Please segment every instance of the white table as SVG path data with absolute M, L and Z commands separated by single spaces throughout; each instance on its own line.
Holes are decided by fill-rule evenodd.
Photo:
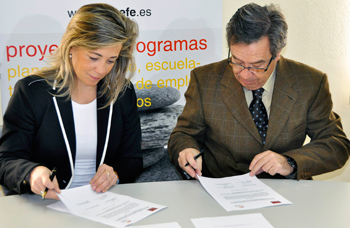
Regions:
M 199 182 L 194 180 L 188 181 L 153 182 L 147 183 L 126 184 L 113 187 L 111 191 L 116 193 L 125 195 L 163 205 L 168 206 L 167 208 L 136 223 L 134 226 L 161 223 L 174 222 L 178 222 L 182 228 L 194 228 L 190 218 L 225 216 L 252 213 L 262 213 L 265 218 L 276 228 L 350 228 L 350 183 L 323 181 L 311 181 L 277 180 L 261 179 L 264 183 L 271 187 L 277 192 L 293 203 L 293 205 L 271 207 L 254 210 L 249 210 L 237 212 L 228 212 L 221 207 L 202 187 Z M 81 227 L 85 228 L 94 227 L 110 227 L 109 226 L 68 214 L 49 209 L 45 206 L 56 201 L 53 200 L 41 200 L 41 197 L 36 195 L 23 195 L 19 196 L 9 196 L 0 198 L 0 227 L 43 227 L 47 228 L 64 227 Z

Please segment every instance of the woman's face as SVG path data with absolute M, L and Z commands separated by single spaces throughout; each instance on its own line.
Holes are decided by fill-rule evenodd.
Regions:
M 104 78 L 112 69 L 119 55 L 123 44 L 118 44 L 113 46 L 105 47 L 93 50 L 90 50 L 79 47 L 72 47 L 71 51 L 70 51 L 72 63 L 73 68 L 76 76 L 77 82 L 76 86 L 81 89 L 88 88 L 95 88 L 100 80 Z

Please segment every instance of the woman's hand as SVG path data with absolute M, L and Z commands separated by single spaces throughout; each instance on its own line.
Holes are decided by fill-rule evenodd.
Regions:
M 97 192 L 106 192 L 106 191 L 117 183 L 118 177 L 115 173 L 113 167 L 109 166 L 105 164 L 103 164 L 98 168 L 97 172 L 90 182 L 92 189 Z
M 32 192 L 41 196 L 44 191 L 45 191 L 46 187 L 49 189 L 46 194 L 45 198 L 49 198 L 59 200 L 59 199 L 56 193 L 61 193 L 56 177 L 52 181 L 50 180 L 51 170 L 44 166 L 39 166 L 34 168 L 30 174 L 30 178 L 29 180 Z

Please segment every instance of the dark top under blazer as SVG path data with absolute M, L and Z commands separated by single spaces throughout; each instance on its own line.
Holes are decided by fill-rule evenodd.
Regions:
M 4 118 L 3 132 L 0 142 L 0 184 L 9 188 L 9 194 L 22 194 L 30 191 L 23 181 L 28 173 L 36 166 L 43 165 L 50 169 L 57 167 L 57 177 L 60 189 L 64 189 L 69 182 L 72 174 L 68 155 L 63 136 L 53 101 L 53 95 L 56 91 L 49 86 L 44 79 L 34 76 L 29 76 L 20 80 L 16 84 L 13 95 L 9 102 Z M 103 163 L 113 167 L 118 174 L 121 183 L 133 182 L 142 171 L 141 136 L 140 122 L 137 110 L 135 92 L 131 82 L 125 92 L 121 94 L 114 104 L 108 145 L 106 155 Z M 106 103 L 106 99 L 102 97 L 97 99 L 97 137 L 96 171 L 99 166 L 101 159 L 106 138 L 110 106 L 100 110 Z M 73 159 L 75 163 L 76 147 L 74 121 L 71 100 L 64 97 L 56 97 L 71 150 Z
M 177 162 L 179 152 L 186 148 L 204 149 L 203 160 L 203 175 L 217 177 L 232 176 L 249 172 L 249 166 L 255 155 L 267 150 L 292 157 L 297 163 L 298 167 L 296 179 L 309 179 L 313 176 L 341 168 L 345 163 L 349 156 L 350 143 L 342 129 L 340 117 L 332 111 L 332 101 L 326 74 L 298 62 L 286 59 L 281 56 L 277 64 L 274 88 L 270 109 L 269 122 L 267 133 L 266 144 L 263 145 L 260 137 L 249 110 L 242 86 L 235 77 L 231 68 L 226 60 L 200 67 L 192 70 L 190 84 L 185 94 L 186 102 L 183 112 L 178 119 L 177 125 L 170 136 L 168 150 L 173 163 L 180 169 Z M 278 178 L 285 178 L 280 175 L 271 176 L 264 172 L 257 177 Z M 307 134 L 311 138 L 311 142 L 303 146 Z

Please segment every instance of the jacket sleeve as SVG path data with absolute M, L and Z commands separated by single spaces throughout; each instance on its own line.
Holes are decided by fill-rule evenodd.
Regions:
M 178 118 L 177 123 L 170 136 L 168 142 L 168 151 L 170 158 L 172 162 L 177 168 L 182 175 L 182 169 L 179 167 L 178 162 L 179 153 L 183 150 L 187 148 L 194 148 L 200 151 L 201 148 L 204 141 L 204 136 L 206 127 L 202 105 L 200 90 L 200 87 L 194 70 L 192 70 L 190 82 L 187 90 L 185 94 L 186 102 L 184 109 L 182 113 Z
M 137 105 L 137 100 L 134 88 L 131 82 L 125 92 L 120 99 L 121 99 L 121 107 L 123 122 L 123 131 L 121 143 L 118 153 L 119 155 L 113 166 L 115 171 L 117 172 L 120 179 L 120 183 L 130 183 L 134 182 L 137 176 L 141 174 L 143 167 L 143 162 L 141 150 L 141 134 L 140 119 L 138 114 Z
M 315 175 L 317 175 L 335 170 L 341 168 L 345 163 L 349 157 L 350 145 L 348 139 L 343 131 L 340 118 L 336 113 L 332 111 L 332 103 L 327 76 L 323 74 L 323 77 L 314 100 L 309 107 L 307 118 L 306 134 L 311 138 L 311 142 L 298 149 L 292 150 L 283 154 L 293 158 L 296 160 L 298 167 L 296 179 L 308 179 Z
M 0 184 L 3 185 L 9 189 L 9 194 L 17 194 L 32 193 L 24 181 L 27 174 L 34 168 L 42 164 L 30 162 L 29 158 L 31 154 L 31 150 L 32 140 L 35 133 L 35 118 L 33 108 L 32 110 L 33 99 L 26 83 L 22 79 L 16 83 L 13 95 L 9 102 L 8 106 L 3 119 L 3 132 L 0 141 Z

